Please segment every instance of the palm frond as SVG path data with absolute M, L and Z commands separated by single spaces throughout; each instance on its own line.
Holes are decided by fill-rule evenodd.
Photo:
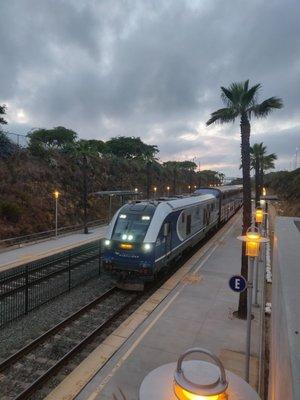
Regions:
M 258 91 L 261 87 L 261 84 L 257 84 L 252 87 L 246 92 L 243 94 L 242 101 L 244 107 L 250 107 L 255 105 L 258 92 Z
M 232 92 L 228 89 L 224 87 L 221 87 L 221 98 L 224 104 L 228 107 L 232 106 L 233 100 Z
M 234 108 L 227 107 L 229 108 L 223 108 L 216 111 L 211 114 L 211 118 L 206 122 L 206 125 L 210 125 L 213 123 L 217 122 L 221 124 L 224 123 L 233 122 L 238 115 L 238 114 Z
M 247 92 L 248 90 L 249 83 L 249 79 L 245 81 L 244 84 L 244 91 Z
M 254 115 L 258 118 L 263 118 L 267 116 L 275 109 L 280 109 L 284 106 L 283 105 L 282 99 L 275 97 L 270 97 L 262 102 L 262 103 L 254 105 L 254 106 L 249 109 L 249 114 L 254 113 Z

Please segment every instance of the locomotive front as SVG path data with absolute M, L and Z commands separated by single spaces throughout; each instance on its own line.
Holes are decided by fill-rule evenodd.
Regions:
M 117 279 L 117 285 L 122 284 L 123 288 L 130 288 L 143 289 L 143 282 L 149 281 L 153 280 L 153 272 L 155 257 L 155 243 L 145 243 L 144 239 L 150 226 L 153 215 L 155 211 L 155 206 L 148 203 L 137 203 L 135 204 L 127 204 L 119 210 L 112 220 L 107 237 L 103 243 L 103 251 L 102 258 L 104 268 L 112 273 Z

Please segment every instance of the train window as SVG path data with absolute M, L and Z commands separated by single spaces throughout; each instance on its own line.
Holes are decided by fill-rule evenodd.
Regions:
M 191 215 L 187 215 L 186 230 L 186 235 L 189 235 L 191 232 Z
M 168 222 L 166 222 L 163 227 L 163 234 L 164 236 L 168 236 L 168 235 L 170 232 L 170 223 Z
M 183 224 L 185 220 L 185 214 L 186 213 L 182 212 L 182 215 L 181 218 Z

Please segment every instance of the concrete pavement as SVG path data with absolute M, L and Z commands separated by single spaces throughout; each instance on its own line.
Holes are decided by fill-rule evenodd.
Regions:
M 238 295 L 230 290 L 227 282 L 231 276 L 240 272 L 241 243 L 235 238 L 241 233 L 241 219 L 239 214 L 211 240 L 206 250 L 201 249 L 153 296 L 88 356 L 86 360 L 78 367 L 48 396 L 47 400 L 59 398 L 76 398 L 76 400 L 110 400 L 120 387 L 128 400 L 137 400 L 139 387 L 147 372 L 163 364 L 176 361 L 181 352 L 191 347 L 203 347 L 216 353 L 223 362 L 226 368 L 244 378 L 244 356 L 246 336 L 246 321 L 237 319 L 232 314 L 238 304 Z M 261 313 L 260 308 L 254 308 L 253 312 L 250 380 L 254 390 L 258 389 Z M 264 272 L 260 269 L 260 289 L 262 285 Z
M 64 236 L 61 236 L 57 238 L 53 238 L 37 243 L 29 245 L 25 245 L 22 247 L 9 250 L 0 253 L 0 273 L 11 268 L 43 258 L 91 242 L 104 237 L 106 229 L 105 225 L 100 227 L 95 227 L 89 228 L 89 234 L 79 233 L 75 233 Z

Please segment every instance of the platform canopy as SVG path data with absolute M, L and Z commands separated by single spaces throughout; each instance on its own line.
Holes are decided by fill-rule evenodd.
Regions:
M 133 195 L 137 195 L 141 193 L 141 192 L 130 190 L 111 190 L 109 191 L 101 191 L 95 192 L 92 194 L 99 196 L 118 196 Z

